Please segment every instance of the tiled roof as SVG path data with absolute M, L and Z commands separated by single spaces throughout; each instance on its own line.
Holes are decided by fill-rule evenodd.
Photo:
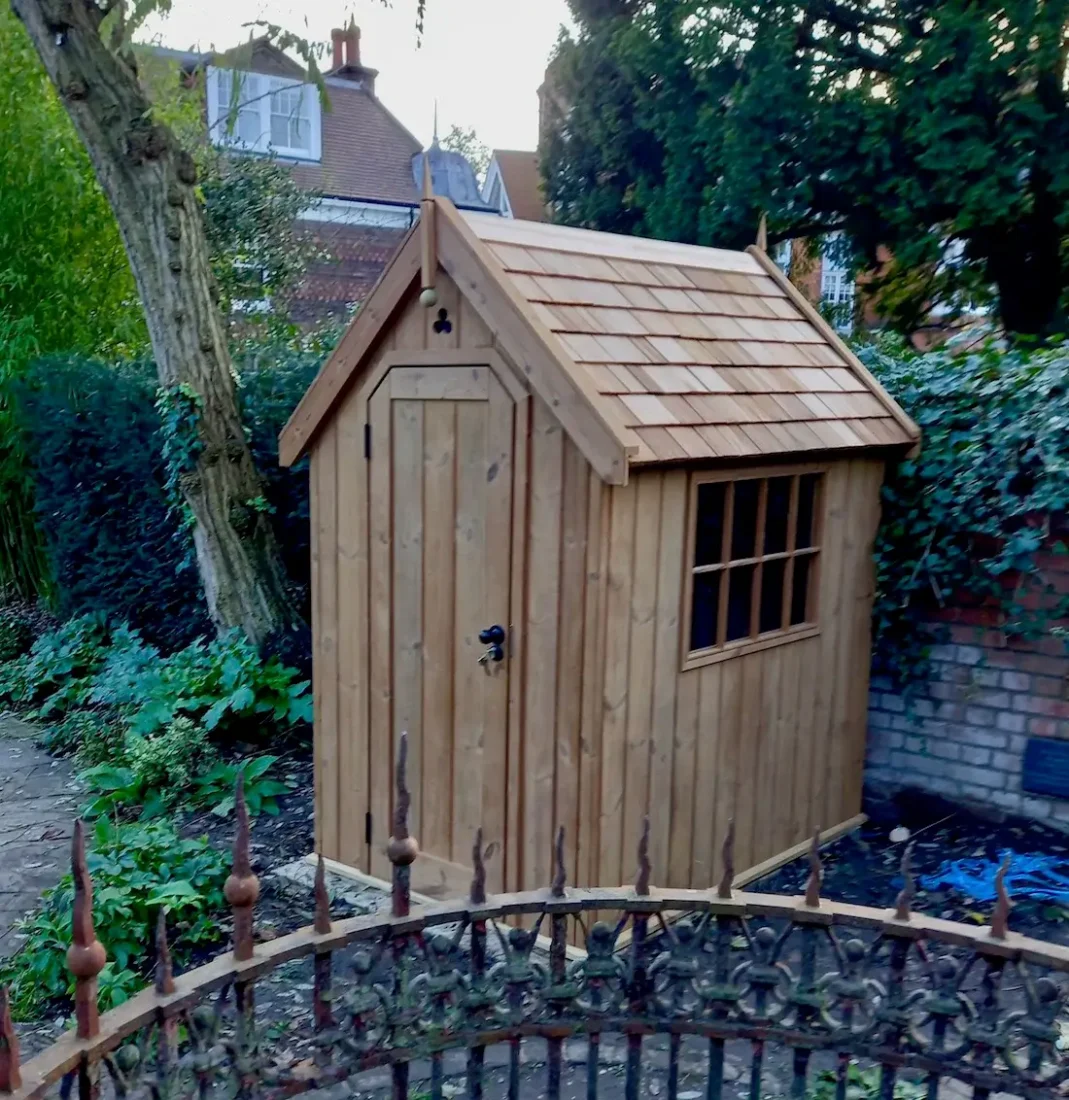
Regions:
M 538 154 L 533 152 L 510 150 L 493 150 L 493 157 L 497 162 L 504 187 L 508 197 L 513 216 L 518 219 L 534 221 L 546 221 L 546 216 Z
M 478 215 L 464 215 L 537 318 L 559 340 L 562 361 L 586 375 L 609 422 L 628 428 L 640 442 L 632 463 L 751 456 L 909 444 L 917 437 L 914 428 L 879 385 L 836 338 L 811 320 L 789 292 L 753 255 Z
M 413 179 L 412 158 L 421 148 L 419 143 L 376 97 L 359 87 L 348 88 L 335 81 L 327 88 L 331 108 L 322 113 L 322 160 L 320 164 L 301 164 L 294 167 L 294 176 L 301 185 L 333 197 L 401 203 L 417 203 L 420 195 Z

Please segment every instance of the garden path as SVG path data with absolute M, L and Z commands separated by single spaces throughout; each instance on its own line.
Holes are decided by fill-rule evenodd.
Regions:
M 20 942 L 12 926 L 35 906 L 43 890 L 55 884 L 67 868 L 73 823 L 78 808 L 79 794 L 70 761 L 54 759 L 34 745 L 35 728 L 11 716 L 0 715 L 0 958 L 16 951 Z

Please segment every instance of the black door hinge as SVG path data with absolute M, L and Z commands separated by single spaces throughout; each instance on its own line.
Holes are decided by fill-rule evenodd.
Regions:
M 370 423 L 365 423 L 364 430 L 364 450 L 366 459 L 370 459 L 371 453 L 371 427 Z
M 370 811 L 367 811 L 365 819 L 365 843 L 370 846 L 372 839 L 372 815 Z

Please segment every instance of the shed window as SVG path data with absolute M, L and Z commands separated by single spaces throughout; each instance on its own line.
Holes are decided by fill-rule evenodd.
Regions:
M 789 637 L 815 625 L 823 472 L 804 468 L 765 476 L 727 478 L 700 474 L 692 483 L 689 603 L 684 614 L 687 662 L 701 663 L 702 658 L 750 643 Z

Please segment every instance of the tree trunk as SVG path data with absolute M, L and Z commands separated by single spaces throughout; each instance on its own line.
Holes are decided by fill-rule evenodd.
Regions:
M 203 217 L 194 189 L 195 163 L 166 127 L 152 120 L 149 102 L 139 83 L 133 58 L 114 55 L 99 34 L 103 11 L 91 0 L 11 0 L 13 10 L 22 20 L 92 162 L 98 180 L 116 216 L 146 316 L 161 385 L 167 389 L 189 387 L 203 403 L 196 420 L 200 449 L 194 466 L 180 478 L 183 496 L 195 519 L 194 539 L 199 569 L 210 614 L 218 629 L 239 627 L 258 645 L 275 629 L 295 625 L 296 616 L 286 592 L 282 567 L 268 519 L 255 506 L 263 493 L 238 414 L 232 367 L 210 267 Z

